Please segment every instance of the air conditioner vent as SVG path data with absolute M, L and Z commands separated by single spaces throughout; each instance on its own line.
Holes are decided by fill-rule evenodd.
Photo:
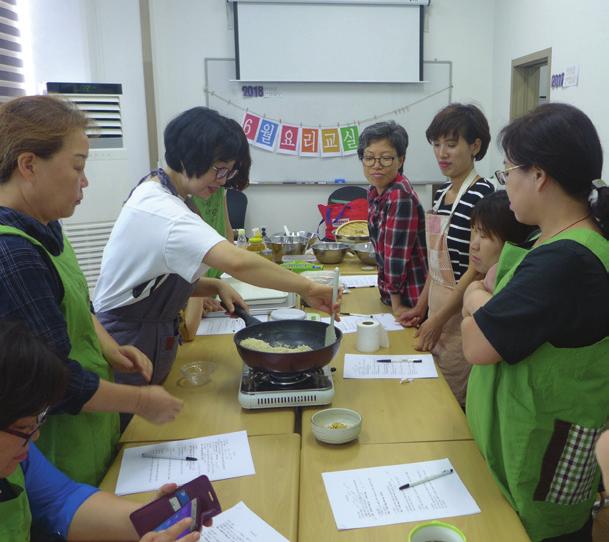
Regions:
M 118 84 L 57 83 L 46 83 L 47 94 L 55 94 L 71 101 L 92 120 L 92 127 L 86 132 L 90 139 L 90 148 L 110 149 L 123 148 L 123 128 L 120 98 L 122 94 L 122 85 Z

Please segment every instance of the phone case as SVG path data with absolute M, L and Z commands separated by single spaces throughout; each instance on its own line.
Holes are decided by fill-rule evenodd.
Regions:
M 154 529 L 193 499 L 198 499 L 199 503 L 198 519 L 195 526 L 198 531 L 204 522 L 221 512 L 221 507 L 211 483 L 206 475 L 202 475 L 178 488 L 171 494 L 163 496 L 135 511 L 130 516 L 131 521 L 140 537 Z

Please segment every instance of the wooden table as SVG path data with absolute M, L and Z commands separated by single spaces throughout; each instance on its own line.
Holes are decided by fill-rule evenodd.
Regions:
M 344 353 L 358 353 L 356 347 L 356 333 L 343 335 L 341 346 L 331 365 L 337 369 L 333 374 L 335 393 L 331 406 L 351 408 L 359 412 L 363 418 L 362 431 L 359 438 L 361 443 L 382 443 L 472 439 L 471 433 L 464 414 L 440 371 L 437 379 L 416 379 L 410 383 L 399 384 L 399 380 L 343 379 Z M 376 289 L 360 288 L 344 296 L 343 308 L 345 312 L 376 313 L 388 311 L 388 307 L 381 303 Z M 376 353 L 380 356 L 394 354 L 414 354 L 414 329 L 405 329 L 401 331 L 389 332 L 390 347 L 381 349 Z M 310 416 L 327 406 L 305 408 L 303 412 L 302 429 L 303 438 L 311 433 Z
M 163 425 L 156 425 L 135 416 L 121 437 L 121 442 L 133 442 L 184 439 L 236 431 L 246 429 L 249 436 L 293 433 L 295 425 L 295 409 L 279 408 L 260 410 L 243 410 L 238 401 L 238 394 L 243 364 L 235 348 L 232 335 L 197 337 L 194 342 L 181 345 L 177 359 L 164 385 L 172 395 L 184 400 L 184 408 L 174 422 Z M 211 360 L 217 365 L 211 377 L 211 383 L 198 387 L 184 387 L 179 370 L 182 365 L 195 360 Z
M 303 438 L 301 456 L 301 472 L 299 526 L 299 542 L 339 541 L 359 542 L 405 542 L 412 527 L 421 522 L 352 530 L 338 531 L 334 519 L 321 475 L 326 472 L 423 461 L 448 457 L 481 510 L 480 514 L 442 519 L 462 530 L 470 542 L 523 542 L 529 539 L 516 514 L 501 494 L 473 441 L 409 443 L 405 444 L 373 444 L 367 445 L 355 442 L 350 444 L 335 446 L 318 443 L 311 434 Z
M 350 253 L 347 253 L 343 261 L 339 265 L 340 273 L 343 275 L 374 274 L 378 273 L 376 267 L 363 264 L 356 256 Z M 323 264 L 324 270 L 334 270 L 337 264 Z
M 213 485 L 223 509 L 228 509 L 242 500 L 249 508 L 291 541 L 297 541 L 299 476 L 300 460 L 300 436 L 295 434 L 250 436 L 249 441 L 256 471 L 255 475 L 215 481 Z M 101 483 L 101 489 L 114 493 L 122 456 L 122 449 Z M 148 492 L 123 497 L 144 503 L 154 499 L 155 493 Z

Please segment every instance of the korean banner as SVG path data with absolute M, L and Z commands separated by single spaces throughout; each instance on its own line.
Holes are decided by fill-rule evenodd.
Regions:
M 296 126 L 284 124 L 280 126 L 279 136 L 279 140 L 277 145 L 276 152 L 284 154 L 297 155 L 299 150 L 298 147 L 300 131 L 300 127 Z
M 358 129 L 357 125 L 348 126 L 340 127 L 341 143 L 342 149 L 342 153 L 344 156 L 356 154 L 358 145 L 359 137 Z
M 319 157 L 319 128 L 304 127 L 301 129 L 300 148 L 300 156 L 309 157 Z
M 260 125 L 253 145 L 272 152 L 274 150 L 279 128 L 279 124 L 280 123 L 263 118 L 260 121 Z
M 254 142 L 257 134 L 260 123 L 261 117 L 251 113 L 246 112 L 243 119 L 242 123 L 242 127 L 247 139 L 250 143 Z
M 341 150 L 339 130 L 338 128 L 323 128 L 320 130 L 321 138 L 321 157 L 330 157 L 341 156 Z

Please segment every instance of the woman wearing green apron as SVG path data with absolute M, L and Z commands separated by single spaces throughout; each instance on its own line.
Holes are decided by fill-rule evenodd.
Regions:
M 118 412 L 138 413 L 158 423 L 174 419 L 182 404 L 158 386 L 139 390 L 111 383 L 111 365 L 150 374 L 149 361 L 135 348 L 118 346 L 97 323 L 91 312 L 87 285 L 69 242 L 63 235 L 59 219 L 71 216 L 83 197 L 83 189 L 89 184 L 83 172 L 89 146 L 85 131 L 88 121 L 80 111 L 66 102 L 46 96 L 21 97 L 0 107 L 0 318 L 21 321 L 36 335 L 44 339 L 70 368 L 69 386 L 63 400 L 50 418 L 39 447 L 54 464 L 77 481 L 95 484 L 100 481 L 111 461 L 118 438 Z
M 539 225 L 541 234 L 529 250 L 506 245 L 500 257 L 495 290 L 490 295 L 479 282 L 472 283 L 465 294 L 462 330 L 465 357 L 473 365 L 467 395 L 467 414 L 472 432 L 503 494 L 517 511 L 532 540 L 591 541 L 591 510 L 601 475 L 594 458 L 594 445 L 609 416 L 609 241 L 609 190 L 599 179 L 602 168 L 602 150 L 596 130 L 587 115 L 568 104 L 545 104 L 510 124 L 500 132 L 506 167 L 495 176 L 506 188 L 515 217 L 524 224 Z
M 0 321 L 0 540 L 4 542 L 28 542 L 31 537 L 36 540 L 138 540 L 137 535 L 128 516 L 142 505 L 100 491 L 95 487 L 75 482 L 59 471 L 45 458 L 34 444 L 47 417 L 48 407 L 60 401 L 65 392 L 68 375 L 64 363 L 41 341 L 34 336 L 20 323 Z M 171 542 L 188 526 L 182 524 L 171 532 L 149 533 L 142 538 L 142 542 Z M 199 539 L 199 533 L 194 533 L 183 540 L 195 541 Z M 169 484 L 162 489 L 168 492 L 176 488 Z

